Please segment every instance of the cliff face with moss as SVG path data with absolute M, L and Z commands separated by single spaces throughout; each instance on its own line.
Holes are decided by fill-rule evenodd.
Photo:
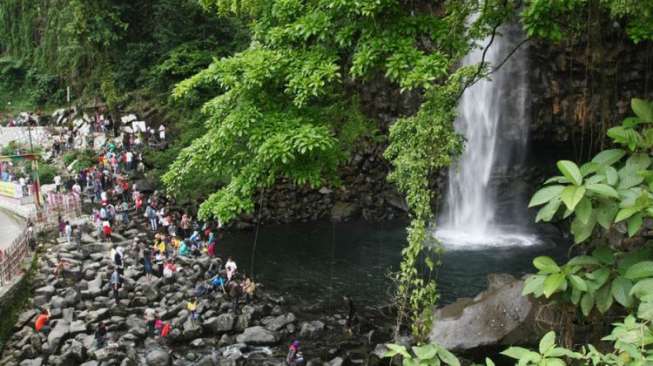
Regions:
M 559 44 L 554 44 L 535 41 L 530 44 L 531 114 L 531 140 L 536 148 L 543 145 L 556 146 L 567 151 L 570 156 L 578 160 L 586 159 L 599 149 L 606 147 L 606 130 L 618 124 L 630 111 L 629 101 L 634 97 L 650 99 L 653 95 L 653 44 L 649 42 L 632 43 L 623 32 L 614 29 L 619 25 L 607 22 L 598 22 L 589 28 L 587 33 L 578 39 L 571 39 Z

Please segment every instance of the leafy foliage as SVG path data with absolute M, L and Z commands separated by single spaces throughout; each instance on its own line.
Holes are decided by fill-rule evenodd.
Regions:
M 620 126 L 609 129 L 607 133 L 614 143 L 623 147 L 601 151 L 589 162 L 579 167 L 571 161 L 560 161 L 557 165 L 562 175 L 551 178 L 545 182 L 545 187 L 536 192 L 529 203 L 529 207 L 544 205 L 537 214 L 536 221 L 553 221 L 561 211 L 563 219 L 574 215 L 570 228 L 577 244 L 589 239 L 598 227 L 608 230 L 614 225 L 622 222 L 626 223 L 629 236 L 635 235 L 641 228 L 644 219 L 653 217 L 653 172 L 649 153 L 653 147 L 653 127 L 649 127 L 653 120 L 653 103 L 639 99 L 632 99 L 632 106 L 635 116 L 626 118 Z

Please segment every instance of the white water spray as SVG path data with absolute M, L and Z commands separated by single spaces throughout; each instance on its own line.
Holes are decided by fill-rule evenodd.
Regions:
M 510 175 L 523 161 L 527 145 L 529 120 L 527 110 L 528 84 L 527 49 L 519 49 L 491 76 L 491 80 L 480 80 L 464 92 L 459 103 L 459 114 L 454 126 L 465 138 L 465 149 L 457 162 L 450 167 L 446 204 L 444 212 L 440 217 L 439 228 L 435 234 L 448 248 L 468 248 L 477 247 L 527 245 L 538 243 L 534 235 L 526 233 L 522 226 L 517 224 L 526 216 L 526 205 L 518 190 L 503 192 L 506 198 L 515 209 L 510 212 L 498 200 L 499 191 L 496 186 L 497 180 Z M 485 60 L 494 68 L 505 59 L 523 37 L 521 30 L 516 26 L 501 29 L 502 34 L 496 36 L 485 53 Z M 490 42 L 489 38 L 482 42 L 483 47 L 472 50 L 463 60 L 464 65 L 481 63 L 483 52 Z

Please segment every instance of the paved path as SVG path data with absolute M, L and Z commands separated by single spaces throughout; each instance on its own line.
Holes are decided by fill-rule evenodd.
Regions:
M 20 234 L 22 230 L 22 226 L 20 220 L 12 214 L 7 211 L 0 209 L 0 249 L 4 249 L 10 246 L 13 240 Z

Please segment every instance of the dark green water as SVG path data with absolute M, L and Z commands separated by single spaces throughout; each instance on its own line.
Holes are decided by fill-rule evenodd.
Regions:
M 393 286 L 386 276 L 397 269 L 406 239 L 405 222 L 396 221 L 373 224 L 364 222 L 335 223 L 323 222 L 304 224 L 261 226 L 256 247 L 253 270 L 256 280 L 269 288 L 302 296 L 306 299 L 335 300 L 346 294 L 351 294 L 358 303 L 381 304 L 387 302 Z M 549 255 L 561 259 L 565 254 L 569 245 L 554 233 L 540 232 L 542 244 L 528 247 L 492 247 L 469 250 L 446 250 L 437 276 L 443 303 L 449 303 L 459 297 L 473 296 L 486 288 L 486 274 L 502 272 L 522 275 L 533 271 L 531 260 L 538 255 Z M 248 273 L 252 271 L 251 261 L 255 232 L 242 232 L 226 234 L 218 251 L 219 255 L 232 256 L 237 260 L 239 271 Z

